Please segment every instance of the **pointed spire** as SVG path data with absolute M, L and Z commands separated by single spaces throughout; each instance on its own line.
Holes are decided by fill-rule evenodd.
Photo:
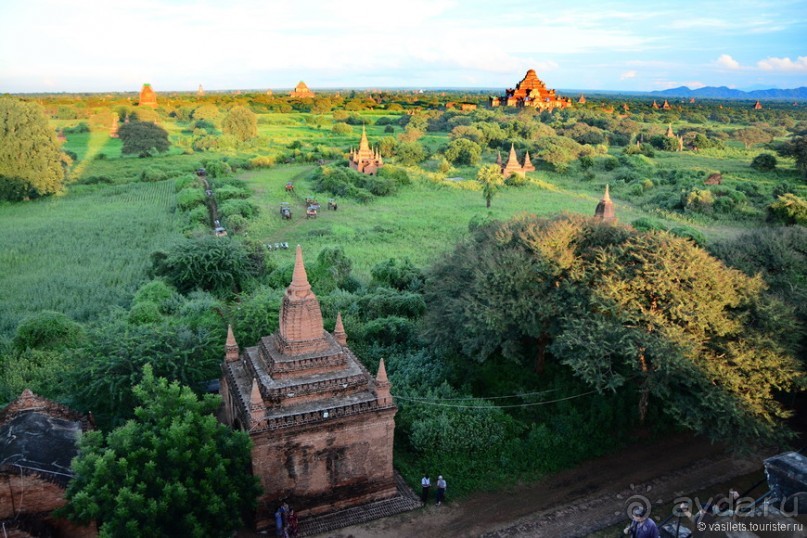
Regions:
M 514 143 L 511 143 L 511 148 L 509 154 L 508 161 L 508 165 L 512 162 L 517 162 L 517 156 L 516 152 L 514 148 Z
M 531 161 L 528 150 L 525 155 L 525 158 L 523 168 L 524 172 L 534 171 L 535 169 L 534 165 L 531 162 Z
M 362 135 L 361 137 L 359 151 L 360 153 L 365 152 L 369 152 L 370 150 L 368 140 L 366 134 L 366 129 L 364 125 L 362 127 Z
M 500 167 L 503 163 L 500 149 L 497 153 L 497 157 L 496 164 L 498 164 Z
M 233 362 L 239 359 L 240 350 L 233 333 L 232 326 L 228 324 L 228 330 L 227 337 L 225 345 L 225 362 Z
M 673 137 L 675 136 L 673 131 L 672 128 L 671 124 L 672 123 L 668 124 L 668 129 L 666 133 L 666 137 Z
M 594 218 L 606 222 L 614 222 L 616 221 L 614 205 L 610 197 L 608 184 L 606 184 L 604 196 L 598 204 L 595 210 Z
M 390 405 L 394 405 L 390 391 L 390 384 L 388 380 L 385 365 L 383 357 L 380 361 L 375 381 L 376 389 L 376 399 L 379 406 L 385 407 Z
M 249 409 L 251 422 L 250 430 L 252 430 L 265 425 L 265 407 L 261 396 L 257 379 L 253 377 L 250 395 Z
M 338 312 L 334 330 L 333 335 L 336 341 L 342 346 L 347 346 L 347 341 L 346 332 L 345 332 L 341 315 L 341 312 Z
M 376 381 L 380 383 L 388 383 L 388 379 L 385 366 L 384 360 L 382 357 L 380 360 L 376 378 Z
M 311 293 L 311 287 L 308 281 L 302 255 L 302 250 L 300 245 L 297 245 L 295 263 L 293 273 L 292 281 L 287 290 L 287 294 L 293 295 L 297 297 L 303 297 Z

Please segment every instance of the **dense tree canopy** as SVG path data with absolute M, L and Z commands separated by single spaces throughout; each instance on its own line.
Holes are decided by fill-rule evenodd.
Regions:
M 47 120 L 38 105 L 21 101 L 11 97 L 0 97 L 0 199 L 18 200 L 28 196 L 52 194 L 60 190 L 66 178 L 65 166 L 67 157 L 59 149 L 54 130 L 49 127 Z
M 792 318 L 783 319 L 762 297 L 763 281 L 730 269 L 687 240 L 662 232 L 640 232 L 567 215 L 550 221 L 528 216 L 505 223 L 496 223 L 477 229 L 472 240 L 462 243 L 434 268 L 427 285 L 429 339 L 447 350 L 482 362 L 496 352 L 518 361 L 532 355 L 539 369 L 546 354 L 571 368 L 576 375 L 600 391 L 639 390 L 639 417 L 656 401 L 673 421 L 716 439 L 734 435 L 750 438 L 769 438 L 780 433 L 777 420 L 788 415 L 774 397 L 777 392 L 792 390 L 803 376 L 782 334 L 793 329 Z
M 154 152 L 164 152 L 168 150 L 170 146 L 168 139 L 168 133 L 161 127 L 152 122 L 138 121 L 134 121 L 120 125 L 118 131 L 118 135 L 123 144 L 122 153 L 127 154 L 136 154 L 142 156 L 147 156 Z
M 238 106 L 231 109 L 227 114 L 222 122 L 222 128 L 225 133 L 233 135 L 237 139 L 242 142 L 248 140 L 257 136 L 257 115 L 246 107 Z
M 219 403 L 219 397 L 207 396 L 200 401 L 189 388 L 155 377 L 147 366 L 143 372 L 143 381 L 133 389 L 140 406 L 135 411 L 136 418 L 109 433 L 106 437 L 99 431 L 90 432 L 83 436 L 78 457 L 73 464 L 75 478 L 71 481 L 66 494 L 68 502 L 65 512 L 69 517 L 82 522 L 93 520 L 99 524 L 99 537 L 132 536 L 147 537 L 182 536 L 192 537 L 229 536 L 242 522 L 242 514 L 253 508 L 259 491 L 257 480 L 249 473 L 251 457 L 248 434 L 221 425 L 213 414 Z

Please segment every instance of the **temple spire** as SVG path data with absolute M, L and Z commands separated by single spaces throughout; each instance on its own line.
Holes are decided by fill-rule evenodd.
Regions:
M 362 127 L 362 134 L 360 142 L 359 153 L 366 152 L 370 151 L 369 145 L 366 133 L 366 129 L 364 125 Z
M 609 185 L 606 183 L 604 196 L 603 197 L 596 207 L 594 217 L 596 220 L 600 220 L 604 222 L 616 222 L 615 207 L 609 195 Z
M 346 332 L 345 332 L 341 315 L 341 312 L 338 312 L 334 330 L 333 335 L 336 341 L 342 346 L 347 346 L 347 341 Z
M 225 358 L 226 362 L 230 362 L 237 361 L 239 358 L 240 351 L 237 343 L 233 333 L 232 326 L 228 324 L 228 330 L 226 342 L 225 347 Z
M 383 357 L 379 363 L 378 371 L 377 373 L 375 382 L 376 386 L 376 399 L 380 407 L 381 406 L 393 405 L 393 402 L 390 390 L 390 384 L 387 377 L 384 360 Z
M 311 292 L 311 287 L 308 281 L 302 255 L 302 250 L 300 245 L 297 245 L 295 263 L 293 273 L 292 281 L 287 290 L 287 293 L 299 297 L 307 295 Z
M 250 406 L 249 404 L 251 424 L 249 429 L 252 430 L 266 425 L 265 416 L 265 408 L 259 388 L 257 379 L 253 377 L 250 395 Z

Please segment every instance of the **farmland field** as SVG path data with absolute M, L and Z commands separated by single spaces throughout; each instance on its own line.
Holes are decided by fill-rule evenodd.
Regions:
M 12 334 L 21 318 L 41 310 L 53 310 L 63 312 L 78 321 L 92 321 L 113 305 L 126 306 L 138 285 L 145 281 L 150 253 L 179 237 L 175 225 L 175 196 L 172 182 L 165 181 L 156 183 L 137 183 L 99 188 L 74 188 L 68 196 L 40 200 L 24 204 L 0 206 L 5 231 L 0 238 L 0 268 L 3 284 L 0 288 L 0 336 Z

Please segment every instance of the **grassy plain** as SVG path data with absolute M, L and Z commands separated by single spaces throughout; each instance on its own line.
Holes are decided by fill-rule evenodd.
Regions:
M 112 305 L 127 305 L 137 287 L 144 282 L 151 252 L 179 237 L 175 224 L 175 196 L 172 181 L 154 183 L 136 183 L 98 187 L 74 187 L 67 196 L 36 200 L 28 203 L 0 206 L 4 231 L 0 236 L 0 271 L 3 281 L 0 291 L 0 335 L 11 335 L 21 319 L 40 310 L 61 311 L 81 322 L 94 320 Z

